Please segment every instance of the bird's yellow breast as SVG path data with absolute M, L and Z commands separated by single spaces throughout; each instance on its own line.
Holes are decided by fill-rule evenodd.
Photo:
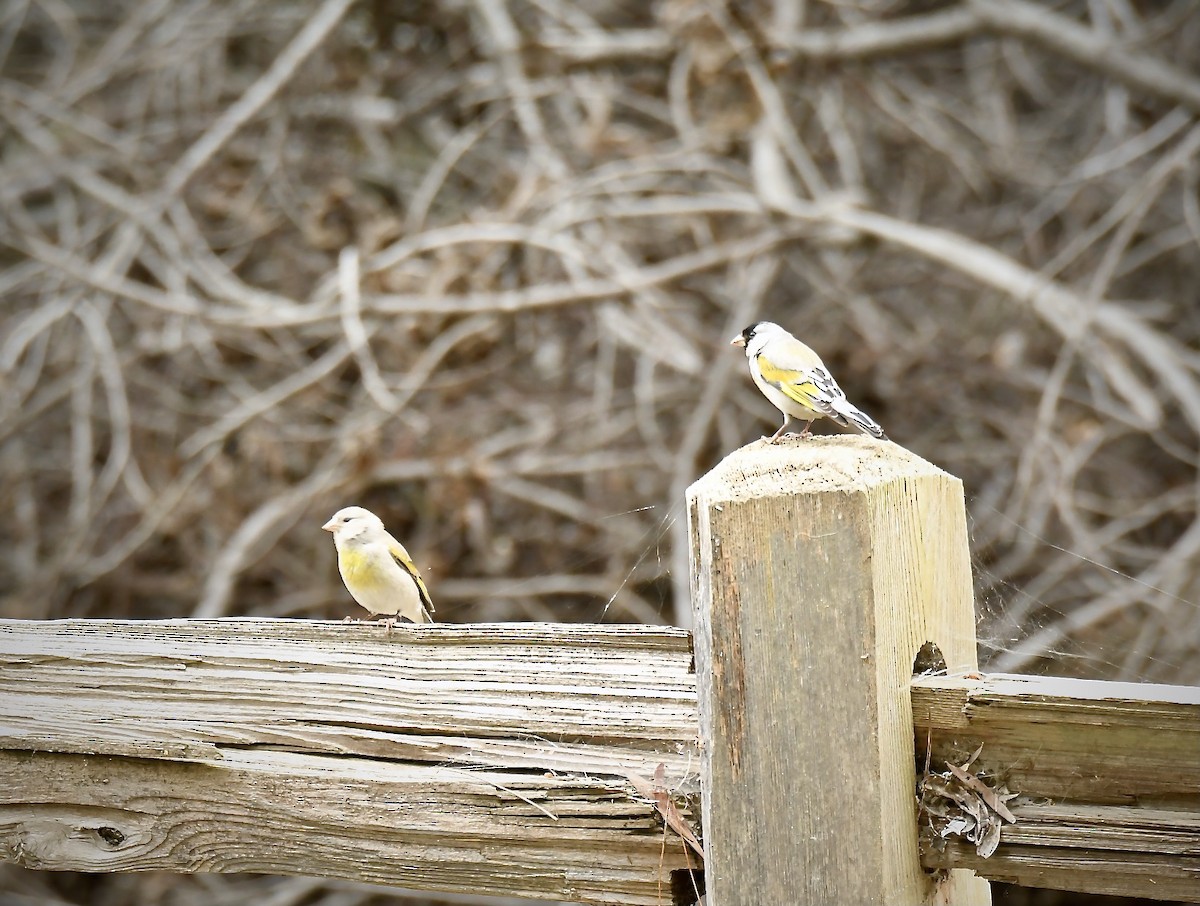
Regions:
M 387 575 L 369 554 L 360 550 L 350 548 L 339 551 L 339 568 L 342 575 L 347 584 L 359 588 L 383 585 L 387 580 Z

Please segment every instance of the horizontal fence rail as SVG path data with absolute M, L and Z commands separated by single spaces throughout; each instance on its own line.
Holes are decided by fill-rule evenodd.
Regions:
M 668 797 L 683 820 L 698 779 L 696 696 L 689 635 L 671 628 L 524 624 L 406 628 L 290 620 L 0 622 L 0 856 L 28 867 L 93 871 L 166 870 L 320 875 L 415 887 L 618 904 L 670 903 L 671 874 L 700 863 L 665 825 L 657 800 Z
M 657 787 L 693 822 L 697 806 L 697 705 L 688 634 L 679 630 L 629 626 L 535 625 L 399 628 L 290 620 L 0 622 L 0 856 L 29 867 L 94 871 L 146 870 L 301 873 L 445 890 L 480 890 L 591 903 L 670 903 L 671 873 L 698 866 L 654 804 Z M 919 774 L 962 765 L 988 789 L 1014 792 L 995 852 L 986 857 L 958 835 L 938 836 L 933 822 L 921 814 L 922 863 L 928 870 L 969 869 L 984 877 L 1027 885 L 1200 903 L 1200 689 L 1017 676 L 915 677 L 910 690 Z
M 924 677 L 913 679 L 912 699 L 918 762 L 924 762 L 927 744 L 932 773 L 947 764 L 969 765 L 967 772 L 990 790 L 1001 787 L 1020 795 L 1004 804 L 1016 823 L 1002 819 L 997 848 L 987 858 L 958 835 L 938 836 L 934 829 L 944 822 L 925 820 L 922 829 L 922 863 L 930 869 L 969 868 L 986 878 L 1029 886 L 1200 903 L 1200 688 L 1003 675 L 976 678 Z M 970 802 L 966 786 L 957 783 L 957 795 Z

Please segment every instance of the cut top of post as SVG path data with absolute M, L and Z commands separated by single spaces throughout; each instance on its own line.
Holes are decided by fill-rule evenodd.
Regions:
M 772 444 L 765 439 L 747 445 L 729 456 L 691 486 L 688 498 L 703 497 L 710 501 L 739 500 L 778 496 L 782 490 L 792 493 L 816 493 L 828 491 L 865 491 L 890 481 L 921 476 L 940 476 L 959 482 L 956 478 L 897 444 L 857 435 L 815 436 L 802 441 L 786 439 Z

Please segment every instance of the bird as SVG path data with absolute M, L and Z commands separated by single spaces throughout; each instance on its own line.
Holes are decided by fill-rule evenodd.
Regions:
M 416 624 L 433 623 L 431 614 L 435 609 L 426 586 L 406 549 L 385 528 L 382 519 L 363 507 L 349 506 L 338 510 L 321 528 L 333 534 L 341 577 L 355 601 L 375 617 L 385 616 L 384 623 L 390 631 L 400 616 Z
M 851 426 L 876 438 L 887 440 L 882 428 L 875 420 L 851 404 L 816 352 L 779 325 L 768 321 L 759 321 L 747 327 L 730 341 L 732 345 L 744 347 L 751 375 L 758 388 L 784 416 L 783 425 L 768 439 L 772 444 L 782 435 L 793 417 L 807 421 L 799 437 L 808 438 L 812 421 L 826 416 L 841 426 Z

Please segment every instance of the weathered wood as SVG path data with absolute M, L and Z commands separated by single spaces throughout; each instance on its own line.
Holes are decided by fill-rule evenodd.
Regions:
M 429 889 L 480 891 L 611 904 L 660 904 L 673 870 L 696 864 L 628 776 L 651 783 L 657 765 L 664 764 L 664 785 L 680 794 L 695 793 L 698 767 L 695 685 L 688 633 L 670 628 L 523 624 L 407 628 L 289 620 L 0 622 L 0 857 L 32 867 L 89 870 L 251 871 L 340 877 Z
M 971 868 L 985 878 L 1027 886 L 1181 902 L 1200 902 L 1200 816 L 1195 812 L 1116 806 L 1041 805 L 1028 803 L 1013 808 L 1019 823 L 1004 827 L 1000 848 L 989 858 L 981 858 L 970 845 L 951 841 L 943 850 L 929 849 L 922 861 L 929 868 Z
M 856 436 L 755 443 L 729 456 L 689 490 L 696 656 L 699 682 L 706 876 L 710 904 L 914 904 L 926 902 L 988 903 L 987 884 L 962 872 L 942 882 L 923 872 L 918 857 L 912 717 L 908 688 L 915 656 L 925 641 L 936 643 L 952 668 L 971 669 L 975 663 L 974 613 L 961 482 L 896 445 Z
M 921 677 L 913 680 L 911 688 L 916 746 L 922 754 L 929 743 L 931 765 L 962 764 L 979 749 L 970 769 L 992 787 L 1003 786 L 1021 796 L 1008 804 L 1017 821 L 1002 827 L 998 851 L 982 860 L 972 847 L 926 837 L 921 859 L 928 868 L 971 868 L 984 877 L 1032 886 L 1200 903 L 1200 688 L 1087 681 L 1061 678 L 994 675 L 984 677 Z
M 1131 804 L 1151 799 L 1200 798 L 1200 688 L 1012 675 L 990 675 L 979 678 L 936 676 L 914 678 L 911 691 L 918 748 L 924 750 L 927 738 L 932 740 L 935 758 L 960 762 L 982 744 L 981 762 L 994 767 L 1012 789 L 1030 797 L 1082 800 L 1094 804 Z

